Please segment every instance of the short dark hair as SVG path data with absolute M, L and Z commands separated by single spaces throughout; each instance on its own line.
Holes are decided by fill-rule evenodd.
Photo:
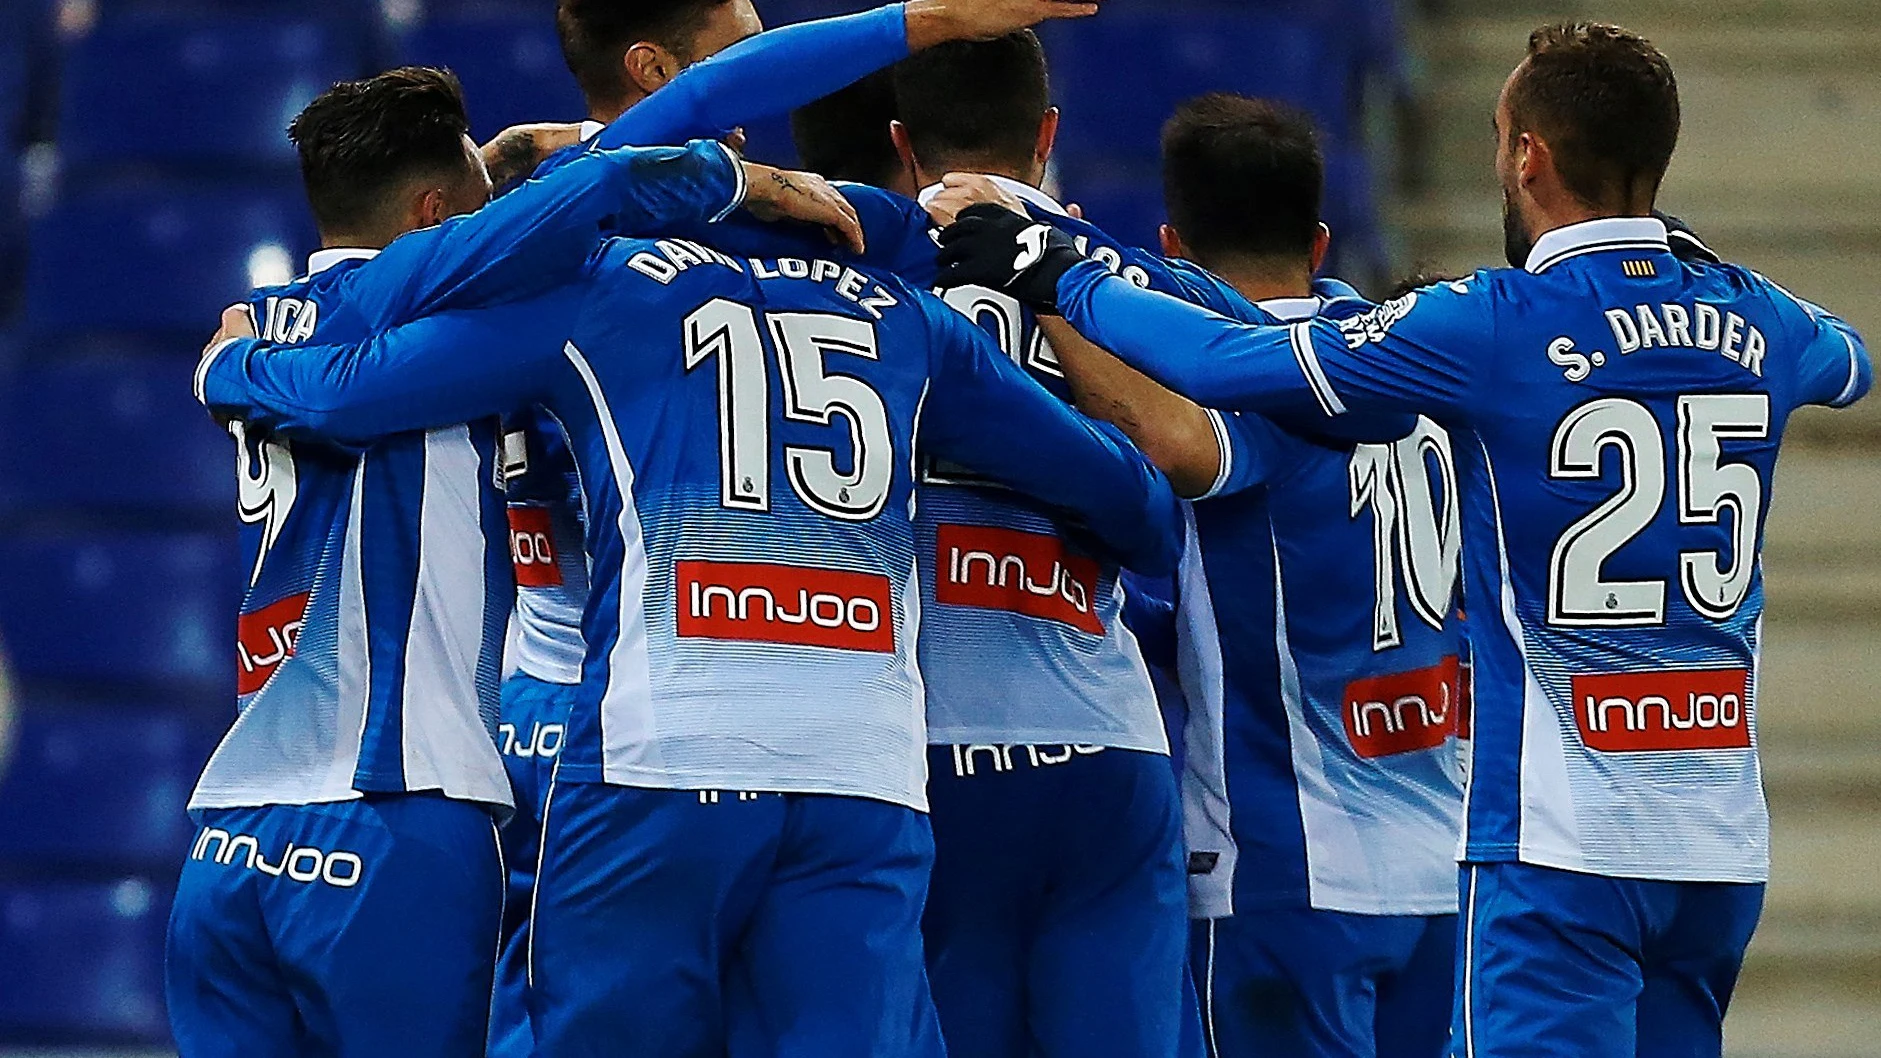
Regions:
M 1533 131 L 1549 144 L 1557 170 L 1567 190 L 1591 208 L 1624 208 L 1652 202 L 1673 155 L 1680 128 L 1680 107 L 1675 76 L 1667 57 L 1646 38 L 1615 25 L 1583 22 L 1546 25 L 1530 34 L 1527 55 L 1509 90 L 1510 138 Z
M 1183 103 L 1164 126 L 1162 142 L 1165 207 L 1170 221 L 1188 247 L 1204 260 L 1223 256 L 1310 258 L 1320 225 L 1325 167 L 1314 124 L 1303 112 L 1273 101 L 1215 92 Z
M 335 84 L 312 101 L 291 122 L 286 132 L 298 150 L 305 191 L 322 233 L 355 233 L 373 225 L 390 204 L 386 197 L 415 176 L 469 174 L 464 138 L 469 129 L 463 92 L 457 77 L 446 68 L 399 67 L 369 78 Z
M 622 60 L 629 49 L 641 40 L 659 44 L 687 64 L 699 57 L 691 54 L 691 42 L 713 11 L 731 0 L 558 0 L 556 23 L 564 60 L 591 109 L 616 108 L 630 97 L 630 89 Z
M 830 179 L 851 181 L 880 187 L 889 184 L 902 165 L 889 131 L 889 124 L 898 117 L 893 74 L 884 69 L 794 111 L 791 116 L 792 136 L 802 167 Z
M 1040 126 L 1051 103 L 1046 57 L 1038 37 L 1028 29 L 990 40 L 950 42 L 931 47 L 900 62 L 893 70 L 897 107 L 916 156 L 928 167 L 955 160 L 985 160 L 1023 167 L 1033 160 Z

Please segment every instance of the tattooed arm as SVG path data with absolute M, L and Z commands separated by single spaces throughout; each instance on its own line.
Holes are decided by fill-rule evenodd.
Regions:
M 494 192 L 500 192 L 508 185 L 529 175 L 547 156 L 560 149 L 580 142 L 580 124 L 539 123 L 514 126 L 503 131 L 479 150 L 488 171 Z

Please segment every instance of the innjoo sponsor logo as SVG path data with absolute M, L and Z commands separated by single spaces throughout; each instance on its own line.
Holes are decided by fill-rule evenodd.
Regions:
M 283 662 L 293 656 L 311 593 L 304 592 L 289 596 L 252 612 L 240 615 L 237 625 L 238 694 L 245 695 L 259 691 Z
M 676 563 L 678 636 L 787 644 L 889 653 L 896 649 L 891 600 L 892 584 L 887 576 L 788 565 L 686 561 Z
M 364 872 L 363 859 L 356 853 L 342 850 L 328 851 L 289 842 L 274 863 L 269 863 L 256 837 L 208 827 L 200 832 L 191 850 L 191 860 L 212 862 L 226 866 L 240 864 L 243 868 L 305 884 L 317 882 L 340 888 L 351 888 L 358 884 Z
M 1359 757 L 1370 759 L 1435 748 L 1444 744 L 1456 731 L 1460 713 L 1460 666 L 1458 657 L 1450 656 L 1433 666 L 1396 674 L 1351 681 L 1345 688 L 1343 718 L 1349 740 Z
M 1750 747 L 1749 671 L 1741 668 L 1574 676 L 1572 682 L 1575 720 L 1584 744 L 1601 752 L 1672 751 Z
M 552 536 L 550 515 L 545 507 L 527 504 L 513 504 L 508 507 L 511 553 L 516 584 L 522 587 L 555 587 L 563 584 Z
M 944 524 L 938 527 L 935 596 L 943 604 L 1002 610 L 1059 622 L 1093 635 L 1102 635 L 1105 630 L 1093 607 L 1101 568 L 1094 558 L 1070 553 L 1061 539 L 1053 535 L 990 527 Z

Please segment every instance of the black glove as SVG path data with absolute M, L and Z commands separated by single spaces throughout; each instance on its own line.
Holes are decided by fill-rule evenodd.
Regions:
M 975 285 L 1004 291 L 1041 313 L 1057 314 L 1057 281 L 1073 266 L 1083 260 L 1071 237 L 1051 226 L 1014 213 L 998 205 L 982 203 L 964 210 L 954 223 L 941 231 L 938 285 L 944 288 Z
M 1668 239 L 1673 255 L 1682 261 L 1717 264 L 1722 263 L 1720 257 L 1705 244 L 1689 225 L 1679 218 L 1662 211 L 1655 210 L 1653 216 L 1662 221 L 1668 229 Z

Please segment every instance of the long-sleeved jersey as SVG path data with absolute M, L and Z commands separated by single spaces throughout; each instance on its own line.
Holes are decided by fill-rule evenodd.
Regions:
M 581 128 L 582 143 L 556 152 L 537 169 L 538 179 L 593 149 L 625 145 L 651 145 L 698 136 L 720 136 L 743 124 L 785 113 L 907 56 L 906 15 L 898 3 L 853 15 L 781 27 L 750 38 L 688 67 L 679 78 L 634 106 L 612 127 L 589 121 Z M 562 429 L 542 408 L 530 408 L 514 415 L 505 423 L 504 446 L 508 475 L 511 546 L 517 592 L 511 660 L 519 671 L 550 683 L 577 684 L 585 651 L 579 626 L 589 592 L 578 475 Z M 637 234 L 629 228 L 612 234 Z
M 492 741 L 509 580 L 495 420 L 485 419 L 348 446 L 288 440 L 235 416 L 243 548 L 248 575 L 238 623 L 238 719 L 206 767 L 191 802 L 193 808 L 332 801 L 370 793 L 436 790 L 453 797 L 507 806 L 511 797 Z M 536 181 L 482 212 L 395 240 L 384 252 L 325 250 L 314 255 L 307 275 L 286 285 L 255 290 L 248 301 L 261 336 L 287 349 L 316 341 L 358 341 L 394 324 L 452 305 L 493 299 L 579 274 L 605 216 L 645 230 L 736 205 L 742 193 L 742 166 L 719 144 L 703 141 L 690 148 L 597 153 L 551 180 Z
M 585 618 L 586 662 L 558 768 L 563 779 L 665 788 L 834 793 L 925 808 L 924 699 L 914 650 L 922 603 L 915 572 L 915 444 L 1070 511 L 1123 559 L 1153 571 L 1174 566 L 1179 509 L 1166 481 L 1116 433 L 1087 421 L 1035 384 L 944 303 L 885 274 L 810 258 L 735 259 L 696 243 L 613 240 L 592 260 L 588 279 L 530 302 L 428 319 L 360 345 L 287 350 L 249 339 L 220 346 L 203 371 L 209 404 L 291 436 L 303 431 L 353 442 L 540 403 L 565 426 L 584 485 L 592 591 Z
M 1778 445 L 1789 413 L 1806 403 L 1843 407 L 1867 393 L 1873 372 L 1864 343 L 1845 323 L 1744 268 L 1682 263 L 1671 254 L 1660 221 L 1621 217 L 1572 225 L 1543 236 L 1523 269 L 1492 270 L 1422 290 L 1346 320 L 1317 319 L 1280 327 L 1253 327 L 1113 280 L 1103 268 L 1079 264 L 1060 281 L 1060 306 L 1078 329 L 1159 380 L 1205 404 L 1250 410 L 1318 408 L 1329 415 L 1376 408 L 1424 412 L 1452 434 L 1462 506 L 1464 583 L 1471 626 L 1473 720 L 1464 855 L 1473 862 L 1516 861 L 1622 877 L 1758 883 L 1768 876 L 1768 824 L 1754 743 L 1763 596 L 1758 557 Z

